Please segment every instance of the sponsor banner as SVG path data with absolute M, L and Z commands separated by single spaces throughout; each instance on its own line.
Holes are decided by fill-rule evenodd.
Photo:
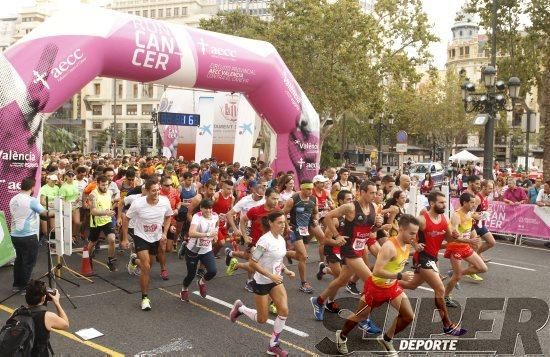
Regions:
M 492 232 L 497 233 L 518 234 L 548 240 L 550 240 L 550 207 L 541 207 L 530 204 L 524 204 L 516 206 L 508 205 L 502 202 L 494 201 L 489 203 L 489 207 L 488 211 L 490 215 L 489 219 L 485 221 L 485 226 Z M 459 202 L 457 198 L 453 198 L 452 203 L 454 208 L 459 208 Z
M 6 218 L 4 212 L 0 211 L 0 266 L 2 266 L 14 259 L 16 255 L 11 241 L 11 237 L 7 225 Z
M 212 157 L 212 153 L 214 117 L 214 97 L 199 97 L 199 113 L 201 116 L 201 126 L 197 130 L 196 134 L 195 157 L 195 161 L 199 161 L 203 159 Z
M 248 163 L 250 158 L 252 155 L 252 150 L 255 138 L 256 122 L 256 114 L 254 110 L 250 105 L 244 96 L 240 95 L 240 100 L 238 116 L 234 133 L 235 143 L 232 161 L 242 163 Z

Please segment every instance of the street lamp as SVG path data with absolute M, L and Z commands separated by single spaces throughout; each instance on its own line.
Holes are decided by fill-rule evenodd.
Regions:
M 506 87 L 508 87 L 508 95 L 513 105 L 519 97 L 519 93 L 521 82 L 517 77 L 511 77 L 507 85 L 502 81 L 496 81 L 496 69 L 492 66 L 485 66 L 482 72 L 482 82 L 485 87 L 485 91 L 477 92 L 474 83 L 467 81 L 461 85 L 461 92 L 464 105 L 464 109 L 468 114 L 475 111 L 481 113 L 474 120 L 474 124 L 481 125 L 485 125 L 484 152 L 484 179 L 493 179 L 492 172 L 494 149 L 494 125 L 496 114 L 501 110 L 512 111 L 513 107 L 506 106 Z
M 156 107 L 152 109 L 151 118 L 150 120 L 153 124 L 153 135 L 156 135 L 157 139 L 156 141 L 157 143 L 157 155 L 160 156 L 162 155 L 161 134 L 160 136 L 158 114 Z
M 384 122 L 384 115 L 383 112 L 376 122 L 373 116 L 369 116 L 369 123 L 373 128 L 376 124 L 377 130 L 377 134 L 378 134 L 377 138 L 378 154 L 378 163 L 377 165 L 379 170 L 382 166 L 382 131 L 383 127 L 387 127 L 386 126 Z M 394 124 L 394 116 L 390 113 L 387 118 L 387 120 L 388 126 Z

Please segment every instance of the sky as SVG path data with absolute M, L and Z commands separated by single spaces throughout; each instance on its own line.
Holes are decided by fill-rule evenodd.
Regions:
M 444 69 L 446 60 L 446 54 L 447 44 L 450 40 L 452 36 L 451 29 L 456 13 L 464 2 L 464 0 L 422 0 L 424 9 L 428 15 L 430 22 L 433 27 L 433 31 L 440 39 L 439 43 L 435 43 L 430 46 L 430 51 L 434 57 L 434 65 L 440 69 Z M 16 14 L 22 6 L 28 6 L 34 4 L 35 0 L 19 0 L 15 1 L 3 1 L 0 11 L 0 18 L 12 14 Z M 58 0 L 63 3 L 78 3 L 80 0 Z M 109 1 L 108 0 L 95 0 L 101 4 Z

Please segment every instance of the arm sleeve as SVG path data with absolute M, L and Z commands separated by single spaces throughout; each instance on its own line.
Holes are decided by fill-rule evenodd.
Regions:
M 31 210 L 39 214 L 46 210 L 39 202 L 35 197 L 31 198 L 30 205 Z

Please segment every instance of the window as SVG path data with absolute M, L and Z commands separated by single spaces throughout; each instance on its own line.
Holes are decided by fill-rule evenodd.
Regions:
M 151 115 L 152 111 L 153 104 L 142 104 L 142 115 Z
M 181 15 L 183 16 L 187 16 L 188 12 L 188 8 L 186 7 L 182 7 L 182 10 Z
M 94 83 L 94 95 L 100 95 L 100 83 Z
M 101 130 L 102 128 L 102 122 L 93 122 L 92 127 L 92 129 L 97 130 Z
M 113 104 L 111 107 L 112 113 L 118 115 L 122 115 L 122 105 L 116 105 L 116 110 L 115 112 L 115 107 Z
M 158 9 L 158 18 L 162 18 L 163 16 L 163 9 Z
M 102 105 L 92 105 L 92 115 L 102 115 Z
M 137 10 L 135 11 L 135 15 L 140 16 L 140 12 L 141 11 Z
M 174 10 L 173 13 L 174 17 L 179 17 L 179 8 L 177 7 L 172 10 Z
M 469 30 L 469 36 L 472 36 L 472 30 Z
M 137 98 L 138 96 L 138 84 L 136 83 L 134 84 L 133 85 L 132 90 L 133 94 L 133 98 Z
M 464 48 L 462 46 L 461 48 L 460 46 L 459 51 L 460 56 L 463 56 L 464 52 Z
M 156 11 L 157 10 L 154 9 L 150 10 L 150 14 L 151 16 L 149 17 L 154 18 L 156 17 Z
M 171 17 L 171 10 L 173 9 L 169 8 L 166 8 L 166 17 Z
M 144 84 L 143 86 L 142 93 L 142 97 L 147 98 L 153 98 L 153 84 Z
M 137 105 L 135 104 L 128 104 L 126 114 L 129 115 L 137 115 Z
M 133 11 L 128 11 L 128 14 L 133 14 Z
M 118 97 L 122 97 L 123 91 L 123 85 L 121 84 L 118 85 L 118 89 L 117 93 Z
M 143 10 L 143 17 L 148 17 L 148 10 Z
M 451 58 L 454 58 L 456 53 L 455 54 L 455 49 L 452 49 L 451 52 Z
M 463 36 L 463 32 L 461 29 L 459 32 L 459 36 L 462 37 Z
M 469 52 L 470 47 L 468 46 L 466 46 L 465 49 L 465 55 L 468 56 L 469 56 L 469 54 L 470 50 Z

